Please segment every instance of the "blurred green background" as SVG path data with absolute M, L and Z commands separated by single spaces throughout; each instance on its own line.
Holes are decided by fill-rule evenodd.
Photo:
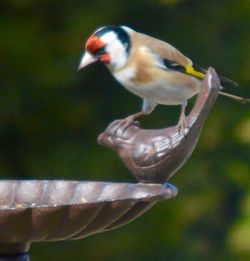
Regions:
M 231 92 L 250 98 L 250 0 L 156 0 L 152 1 L 144 0 L 125 1 L 111 0 L 102 1 L 64 0 L 0 0 L 0 55 L 1 65 L 0 90 L 0 171 L 2 179 L 68 179 L 136 182 L 113 152 L 97 144 L 96 137 L 114 119 L 121 118 L 138 111 L 141 105 L 141 100 L 128 92 L 116 83 L 103 65 L 95 64 L 80 72 L 76 71 L 86 39 L 97 27 L 109 24 L 123 24 L 171 43 L 203 67 L 213 65 L 221 74 L 230 77 L 241 84 Z M 179 195 L 175 198 L 158 204 L 143 216 L 132 223 L 115 231 L 97 235 L 79 241 L 33 244 L 31 251 L 33 260 L 221 260 L 250 260 L 250 105 L 242 105 L 220 96 L 206 123 L 196 150 L 189 161 L 171 180 L 179 189 Z M 181 108 L 168 106 L 159 106 L 150 116 L 144 117 L 141 121 L 146 128 L 160 128 L 176 123 Z

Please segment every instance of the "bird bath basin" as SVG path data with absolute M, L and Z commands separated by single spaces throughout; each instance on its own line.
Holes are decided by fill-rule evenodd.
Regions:
M 163 185 L 159 184 L 140 184 L 99 182 L 77 181 L 55 181 L 41 180 L 25 181 L 0 181 L 0 260 L 29 260 L 27 253 L 32 242 L 67 240 L 80 239 L 91 235 L 97 233 L 108 231 L 124 225 L 141 215 L 158 201 L 173 197 L 177 194 L 177 190 L 174 186 L 167 183 Z

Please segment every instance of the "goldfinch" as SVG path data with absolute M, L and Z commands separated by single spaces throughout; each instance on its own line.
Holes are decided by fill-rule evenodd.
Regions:
M 78 70 L 94 62 L 99 61 L 107 66 L 114 78 L 129 91 L 143 99 L 142 110 L 126 118 L 126 126 L 130 124 L 137 118 L 142 115 L 151 113 L 158 104 L 169 105 L 181 105 L 182 107 L 180 118 L 178 124 L 185 127 L 185 109 L 188 99 L 195 95 L 200 91 L 202 79 L 205 77 L 206 70 L 196 65 L 172 45 L 142 33 L 137 32 L 130 28 L 125 26 L 107 26 L 97 29 L 88 39 L 85 46 L 85 52 L 82 58 Z M 250 100 L 222 92 L 221 90 L 220 94 L 230 97 L 244 103 Z M 238 85 L 233 81 L 221 76 L 220 79 L 222 83 L 228 83 Z

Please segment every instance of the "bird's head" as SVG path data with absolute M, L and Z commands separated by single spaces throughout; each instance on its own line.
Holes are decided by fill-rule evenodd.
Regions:
M 94 62 L 99 61 L 107 65 L 111 69 L 118 69 L 122 67 L 126 64 L 129 54 L 131 48 L 131 44 L 130 35 L 133 31 L 133 30 L 127 27 L 123 26 L 106 26 L 98 29 L 89 37 L 86 43 L 85 48 L 85 52 L 82 58 L 79 66 L 79 70 L 90 64 Z

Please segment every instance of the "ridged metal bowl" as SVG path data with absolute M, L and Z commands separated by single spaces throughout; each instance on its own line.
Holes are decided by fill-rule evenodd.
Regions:
M 40 181 L 14 181 L 0 181 L 0 253 L 18 253 L 27 252 L 31 242 L 66 240 L 70 240 L 83 238 L 93 234 L 102 232 L 117 228 L 131 221 L 141 215 L 148 209 L 154 205 L 157 201 L 173 197 L 177 194 L 177 190 L 173 185 L 167 184 L 140 184 L 119 183 L 76 181 L 50 181 L 46 180 Z

